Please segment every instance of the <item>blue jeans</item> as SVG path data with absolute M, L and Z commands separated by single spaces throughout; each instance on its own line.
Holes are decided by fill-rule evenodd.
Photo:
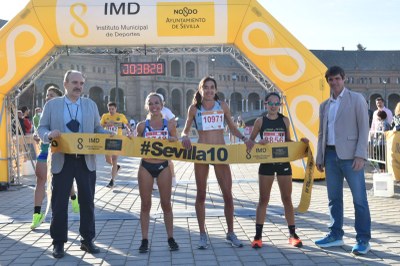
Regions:
M 371 223 L 370 212 L 367 198 L 365 182 L 364 169 L 355 172 L 352 167 L 353 160 L 343 160 L 339 159 L 335 150 L 333 149 L 327 149 L 325 155 L 325 165 L 326 177 L 331 223 L 329 227 L 331 235 L 337 239 L 342 239 L 344 234 L 343 227 L 343 182 L 345 177 L 350 188 L 353 198 L 353 203 L 355 211 L 355 220 L 356 240 L 359 240 L 368 242 L 371 238 Z

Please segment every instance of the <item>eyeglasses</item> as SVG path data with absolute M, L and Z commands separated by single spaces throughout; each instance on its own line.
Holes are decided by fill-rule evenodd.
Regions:
M 269 106 L 281 106 L 281 102 L 264 102 L 264 104 L 267 104 Z

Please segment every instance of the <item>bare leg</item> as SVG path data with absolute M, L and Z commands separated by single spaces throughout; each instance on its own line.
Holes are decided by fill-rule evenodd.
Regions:
M 45 162 L 37 162 L 36 165 L 36 171 L 35 169 L 36 177 L 36 185 L 34 193 L 34 206 L 41 206 L 45 195 L 45 186 L 47 179 L 47 163 Z
M 256 215 L 256 224 L 264 224 L 267 210 L 268 202 L 269 204 L 270 194 L 271 190 L 274 179 L 274 176 L 271 176 L 259 175 L 259 202 L 257 206 Z
M 205 233 L 205 209 L 206 191 L 209 166 L 208 164 L 194 164 L 197 192 L 195 206 L 197 218 L 199 226 L 199 229 L 201 233 Z
M 138 174 L 139 190 L 141 201 L 140 221 L 141 225 L 142 235 L 142 239 L 148 239 L 149 220 L 150 220 L 149 214 L 151 209 L 152 186 L 153 186 L 154 179 L 149 173 L 146 169 L 141 166 L 140 165 Z
M 171 171 L 168 169 L 164 169 L 160 174 L 157 179 L 160 196 L 160 200 L 162 209 L 164 214 L 164 221 L 168 237 L 169 238 L 173 237 L 173 214 L 171 204 Z
M 233 231 L 233 219 L 234 209 L 232 193 L 232 179 L 231 172 L 229 166 L 230 165 L 214 165 L 214 168 L 217 179 L 223 195 L 224 203 L 224 212 L 227 224 L 228 229 L 228 233 L 234 232 Z
M 285 217 L 287 221 L 288 225 L 295 225 L 294 211 L 292 201 L 291 195 L 292 193 L 292 176 L 288 175 L 283 175 L 285 176 L 279 176 L 277 177 L 278 181 L 278 184 L 280 189 L 281 199 L 284 206 L 285 213 Z

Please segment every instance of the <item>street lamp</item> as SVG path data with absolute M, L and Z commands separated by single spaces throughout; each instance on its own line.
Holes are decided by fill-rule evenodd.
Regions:
M 384 85 L 384 100 L 385 104 L 387 101 L 386 96 L 387 98 L 387 91 L 386 87 L 387 85 L 388 79 L 383 79 L 382 82 Z
M 235 83 L 237 79 L 237 77 L 236 73 L 233 73 L 231 77 L 233 82 L 233 91 L 232 100 L 233 104 L 232 108 L 233 110 L 233 114 L 235 114 L 236 113 L 237 105 L 235 91 Z
M 214 77 L 215 73 L 215 63 L 216 59 L 214 55 L 210 57 L 212 58 L 210 59 L 212 63 L 213 71 L 211 77 L 215 78 Z

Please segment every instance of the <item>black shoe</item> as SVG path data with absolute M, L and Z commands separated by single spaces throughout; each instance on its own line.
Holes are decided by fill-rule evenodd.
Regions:
M 52 254 L 54 258 L 60 258 L 64 257 L 65 254 L 64 249 L 64 243 L 57 243 L 53 244 L 53 250 Z
M 139 248 L 139 253 L 144 253 L 148 252 L 149 248 L 148 247 L 149 244 L 148 239 L 142 239 L 141 244 L 141 246 Z
M 112 178 L 107 186 L 107 188 L 113 188 L 114 186 L 114 182 Z
M 118 163 L 117 166 L 117 173 L 120 169 L 121 167 Z
M 80 249 L 89 253 L 94 254 L 100 253 L 100 249 L 91 241 L 81 241 L 81 245 Z
M 176 242 L 173 237 L 172 237 L 168 239 L 168 243 L 170 250 L 170 251 L 174 251 L 179 250 L 179 246 Z

